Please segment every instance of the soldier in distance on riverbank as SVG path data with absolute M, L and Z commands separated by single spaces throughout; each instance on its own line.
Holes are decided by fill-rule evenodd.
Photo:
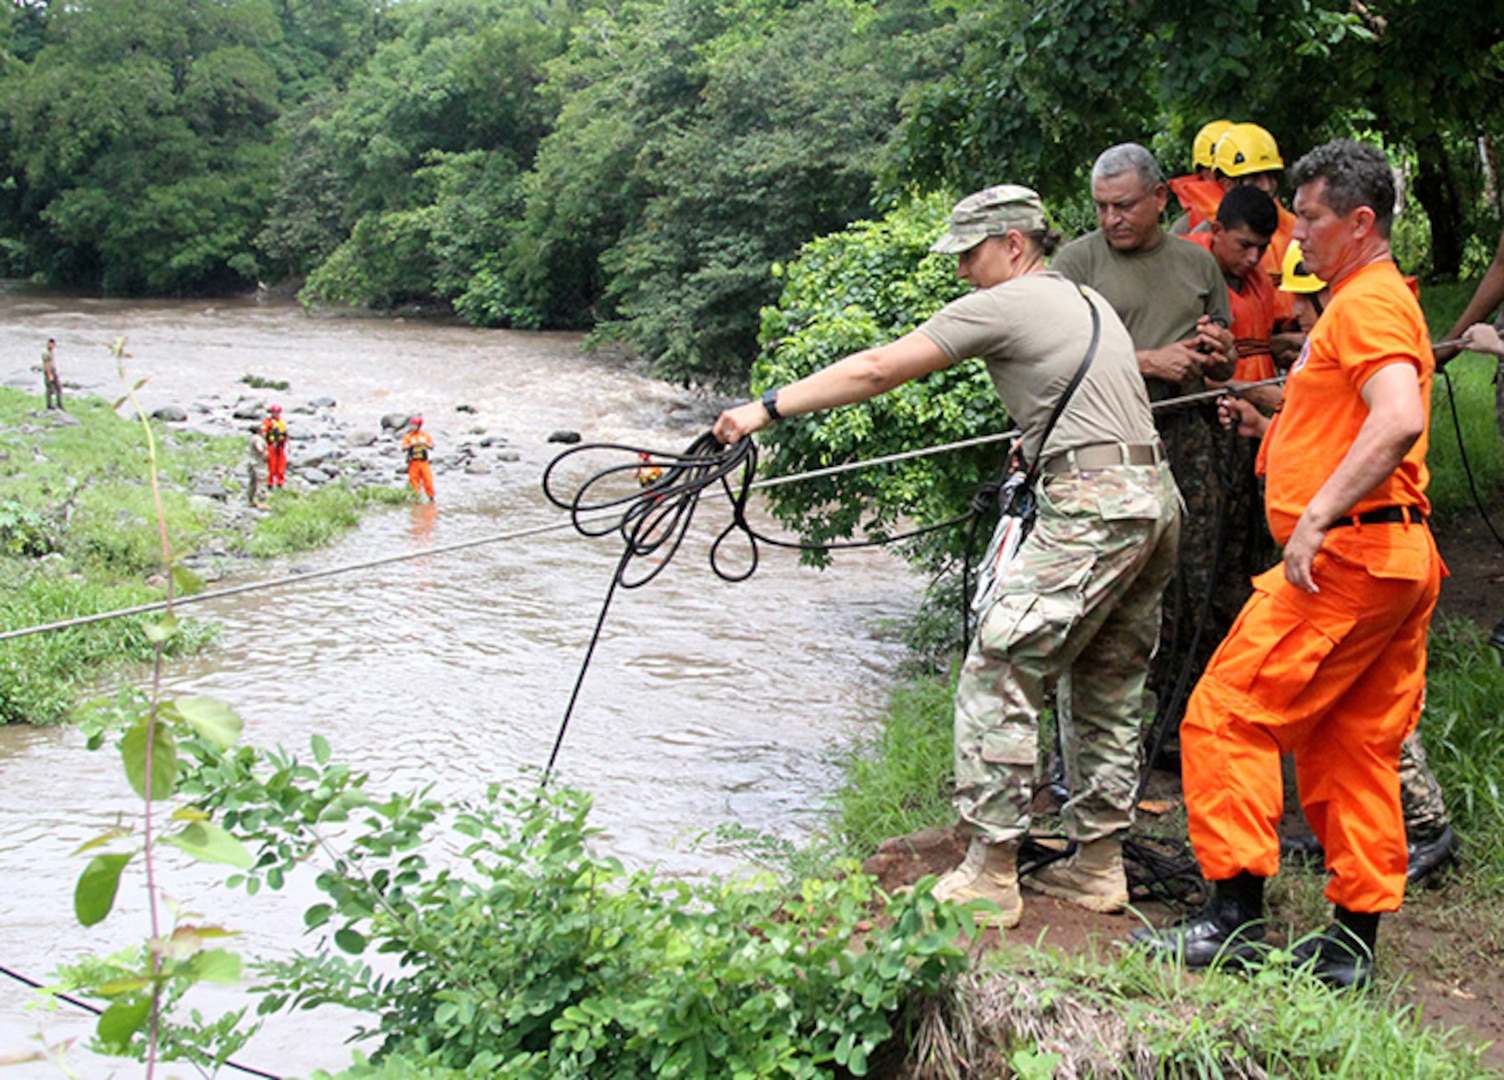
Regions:
M 42 368 L 44 383 L 45 408 L 66 411 L 63 402 L 60 378 L 55 363 L 55 339 L 49 338 L 42 354 Z

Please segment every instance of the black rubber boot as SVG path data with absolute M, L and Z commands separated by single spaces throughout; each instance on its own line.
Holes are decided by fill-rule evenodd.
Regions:
M 1324 930 L 1296 944 L 1292 951 L 1298 965 L 1309 970 L 1317 980 L 1334 989 L 1364 989 L 1372 980 L 1379 914 L 1354 912 L 1337 905 L 1334 912 L 1336 921 Z
M 1450 862 L 1454 856 L 1456 845 L 1456 835 L 1448 824 L 1434 836 L 1423 839 L 1410 839 L 1407 845 L 1408 851 L 1407 880 L 1411 883 L 1418 883 Z M 1319 868 L 1324 865 L 1325 853 L 1319 841 L 1312 834 L 1300 834 L 1281 840 L 1281 860 Z
M 1436 836 L 1423 840 L 1412 840 L 1408 845 L 1408 860 L 1407 880 L 1412 883 L 1418 883 L 1451 861 L 1456 847 L 1456 836 L 1448 824 Z
M 1501 619 L 1496 625 L 1491 634 L 1489 640 L 1489 644 L 1496 649 L 1504 650 L 1504 619 Z
M 1217 882 L 1212 900 L 1201 912 L 1178 924 L 1158 930 L 1138 929 L 1129 934 L 1131 941 L 1147 946 L 1163 959 L 1179 959 L 1187 968 L 1204 968 L 1216 963 L 1242 965 L 1257 961 L 1264 953 L 1263 891 L 1265 879 L 1243 871 L 1234 878 Z

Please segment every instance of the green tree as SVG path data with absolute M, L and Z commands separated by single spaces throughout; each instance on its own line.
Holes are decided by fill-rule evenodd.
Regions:
M 865 222 L 806 244 L 797 260 L 782 270 L 784 285 L 778 304 L 762 311 L 762 351 L 753 368 L 753 390 L 787 384 L 844 356 L 904 335 L 966 289 L 956 276 L 955 257 L 929 254 L 928 248 L 943 229 L 951 199 L 938 194 L 894 211 L 878 222 Z M 769 475 L 785 475 L 1007 431 L 1010 422 L 981 363 L 961 363 L 867 402 L 793 418 L 770 427 L 759 437 Z M 857 533 L 892 534 L 901 520 L 918 526 L 936 524 L 963 514 L 981 484 L 999 475 L 1007 447 L 995 443 L 774 487 L 767 493 L 775 516 L 812 542 L 846 539 Z M 965 547 L 964 529 L 936 532 L 913 543 L 908 554 L 932 573 L 946 568 Z
M 657 362 L 660 372 L 689 381 L 739 382 L 755 345 L 756 311 L 777 293 L 767 269 L 813 236 L 839 228 L 872 210 L 876 154 L 893 129 L 904 88 L 940 62 L 927 38 L 936 20 L 926 8 L 899 2 L 877 7 L 832 0 L 783 5 L 747 3 L 730 7 L 705 0 L 659 1 L 594 14 L 550 75 L 550 90 L 567 99 L 529 181 L 527 214 L 511 259 L 517 291 L 544 325 L 595 320 L 603 336 L 626 342 Z
M 1185 0 L 1063 0 L 985 5 L 962 0 L 958 17 L 962 38 L 955 72 L 915 95 L 890 167 L 889 183 L 970 190 L 1004 178 L 1029 183 L 1051 198 L 1083 198 L 1085 172 L 1101 148 L 1129 139 L 1151 144 L 1171 167 L 1188 165 L 1190 136 L 1202 123 L 1219 116 L 1257 121 L 1275 134 L 1288 161 L 1333 135 L 1376 135 L 1414 169 L 1414 194 L 1430 219 L 1434 268 L 1441 274 L 1457 273 L 1464 238 L 1477 213 L 1482 184 L 1476 146 L 1480 136 L 1499 133 L 1504 94 L 1504 9 L 1451 0 L 1434 3 L 1417 0 L 1271 0 L 1212 5 Z
M 707 47 L 706 84 L 687 124 L 659 129 L 639 159 L 652 163 L 646 182 L 652 193 L 636 226 L 602 257 L 618 321 L 604 329 L 656 360 L 660 372 L 679 379 L 731 383 L 740 382 L 754 349 L 758 310 L 777 296 L 778 284 L 767 272 L 774 262 L 790 258 L 804 241 L 842 228 L 873 209 L 874 153 L 892 131 L 902 90 L 929 59 L 920 35 L 928 20 L 901 4 L 887 4 L 880 22 L 866 9 L 818 2 L 782 13 L 750 41 L 740 18 Z
M 251 242 L 264 211 L 277 163 L 269 132 L 278 112 L 278 82 L 266 52 L 280 40 L 280 28 L 268 0 L 217 0 L 186 5 L 167 0 L 95 0 L 47 7 L 45 42 L 29 63 L 14 61 L 0 80 L 0 108 L 10 127 L 9 156 L 17 195 L 5 231 L 25 252 L 17 258 L 51 280 L 104 287 L 107 291 L 170 293 L 224 288 L 255 280 L 258 268 Z
M 551 119 L 546 105 L 535 92 L 548 58 L 561 50 L 570 19 L 564 8 L 530 7 L 494 0 L 461 0 L 441 5 L 411 2 L 388 13 L 393 34 L 325 110 L 309 112 L 290 137 L 295 153 L 263 240 L 291 270 L 313 265 L 305 298 L 387 306 L 409 299 L 450 298 L 467 292 L 482 254 L 455 238 L 457 218 L 484 225 L 477 241 L 493 252 L 505 237 L 494 231 L 519 213 L 514 179 L 532 159 Z M 330 251 L 329 209 L 339 204 L 341 241 Z

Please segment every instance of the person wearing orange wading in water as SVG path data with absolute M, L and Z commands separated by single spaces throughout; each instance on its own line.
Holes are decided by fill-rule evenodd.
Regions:
M 1172 235 L 1184 235 L 1214 217 L 1224 192 L 1214 175 L 1214 153 L 1217 140 L 1233 123 L 1228 120 L 1216 120 L 1203 125 L 1193 140 L 1193 173 L 1172 178 L 1166 181 L 1185 212 L 1172 223 L 1168 230 Z
M 403 437 L 401 445 L 406 458 L 409 482 L 414 491 L 432 501 L 434 497 L 434 490 L 430 457 L 434 447 L 433 439 L 423 428 L 423 417 L 413 415 L 409 421 L 409 430 Z
M 662 468 L 654 463 L 650 454 L 639 450 L 638 455 L 640 463 L 636 473 L 636 478 L 640 487 L 648 488 L 662 478 Z
M 1389 239 L 1396 193 L 1390 165 L 1381 150 L 1340 138 L 1308 152 L 1293 168 L 1298 241 L 1310 272 L 1330 282 L 1332 297 L 1290 373 L 1282 411 L 1263 439 L 1267 520 L 1284 549 L 1282 563 L 1254 580 L 1255 591 L 1209 664 L 1191 698 L 1181 729 L 1183 779 L 1190 837 L 1204 875 L 1216 889 L 1207 908 L 1176 926 L 1130 935 L 1158 954 L 1200 968 L 1221 960 L 1255 963 L 1262 949 L 1264 883 L 1279 870 L 1280 754 L 1294 752 L 1302 808 L 1325 851 L 1334 924 L 1294 945 L 1294 957 L 1329 987 L 1361 987 L 1371 982 L 1380 914 L 1400 907 L 1406 883 L 1407 854 L 1398 776 L 1399 748 L 1421 714 L 1426 662 L 1426 637 L 1444 569 L 1429 528 L 1425 456 L 1434 361 L 1420 305 L 1392 260 Z
M 267 485 L 269 489 L 278 489 L 284 487 L 287 464 L 287 427 L 281 417 L 282 407 L 278 404 L 271 404 L 268 409 L 269 414 L 262 423 L 260 433 L 266 445 L 266 458 L 268 474 Z

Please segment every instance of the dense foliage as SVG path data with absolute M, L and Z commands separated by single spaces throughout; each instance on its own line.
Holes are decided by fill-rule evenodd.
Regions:
M 226 755 L 199 742 L 184 765 L 182 790 L 257 853 L 253 866 L 230 883 L 280 888 L 296 865 L 315 857 L 323 863 L 316 884 L 327 896 L 304 915 L 321 942 L 315 950 L 262 965 L 263 1012 L 340 1003 L 368 1015 L 382 1055 L 420 1066 L 494 1077 L 820 1076 L 837 1067 L 865 1076 L 872 1053 L 893 1038 L 906 1012 L 967 967 L 964 938 L 977 930 L 969 912 L 921 893 L 889 900 L 851 866 L 839 880 L 810 880 L 790 894 L 774 882 L 685 884 L 634 871 L 590 851 L 589 799 L 579 792 L 492 791 L 473 805 L 446 808 L 425 796 L 377 798 L 368 792 L 366 775 L 329 761 L 328 745 L 315 735 L 313 762 L 242 748 Z M 454 865 L 440 866 L 433 834 L 444 819 L 462 850 Z M 397 956 L 402 966 L 392 975 L 353 958 L 369 951 Z
M 898 0 L 316 0 L 16 0 L 0 13 L 0 271 L 113 292 L 199 293 L 294 280 L 308 303 L 446 304 L 474 324 L 597 329 L 598 339 L 625 342 L 677 379 L 740 384 L 756 350 L 758 310 L 778 294 L 769 270 L 810 240 L 940 188 L 957 193 L 1002 179 L 1030 182 L 1081 225 L 1085 169 L 1100 148 L 1128 137 L 1153 144 L 1171 172 L 1182 168 L 1191 133 L 1214 114 L 1259 120 L 1277 134 L 1288 160 L 1320 138 L 1354 132 L 1381 139 L 1404 165 L 1416 212 L 1411 270 L 1445 276 L 1477 271 L 1499 228 L 1497 144 L 1504 119 L 1504 13 L 1496 6 L 1413 0 L 1247 0 L 1208 7 L 1179 0 L 1048 0 L 1044 3 Z

